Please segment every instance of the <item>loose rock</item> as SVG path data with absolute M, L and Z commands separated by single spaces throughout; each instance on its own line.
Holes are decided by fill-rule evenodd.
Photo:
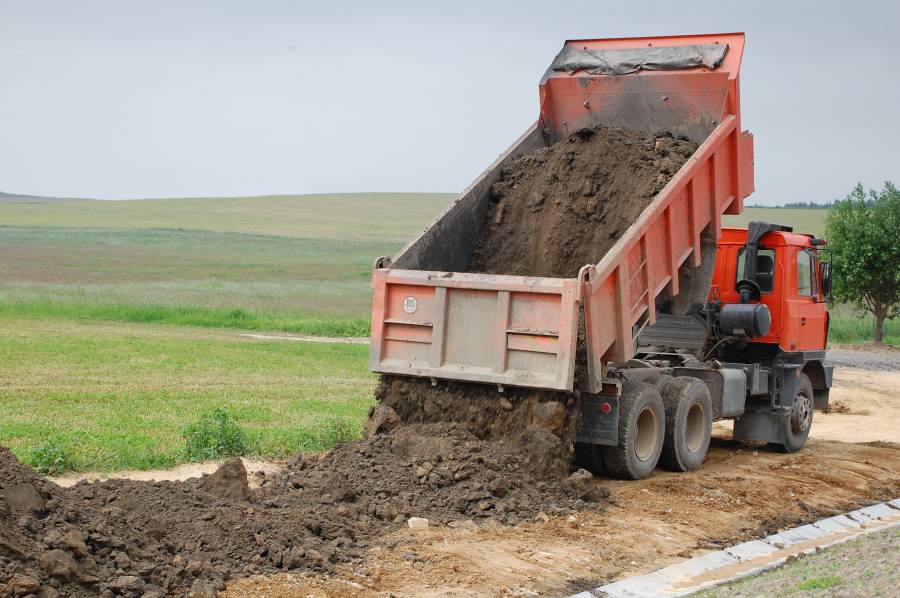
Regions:
M 421 529 L 427 529 L 429 526 L 429 520 L 425 518 L 417 517 L 410 517 L 407 522 L 410 529 L 418 530 Z

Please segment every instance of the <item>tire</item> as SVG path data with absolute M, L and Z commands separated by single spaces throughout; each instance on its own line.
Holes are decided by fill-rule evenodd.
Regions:
M 769 447 L 779 452 L 792 453 L 801 450 L 806 444 L 812 424 L 814 407 L 812 383 L 806 374 L 801 374 L 792 411 L 789 417 L 783 419 L 785 443 L 770 443 Z
M 675 379 L 673 376 L 662 374 L 658 375 L 654 375 L 644 379 L 643 382 L 652 386 L 659 392 L 661 396 L 664 396 L 664 391 L 666 386 Z
M 608 473 L 603 458 L 603 446 L 580 443 L 575 443 L 575 455 L 576 463 L 589 471 L 593 474 L 599 476 L 606 476 Z
M 666 470 L 680 472 L 697 470 L 705 459 L 709 447 L 712 427 L 712 409 L 710 396 L 706 384 L 696 378 L 686 377 L 678 377 L 666 386 L 663 393 L 663 400 L 665 408 L 665 438 L 660 458 L 660 465 Z
M 665 430 L 665 413 L 662 398 L 655 388 L 645 383 L 626 381 L 623 385 L 622 393 L 620 397 L 617 446 L 603 446 L 603 460 L 610 475 L 618 478 L 634 480 L 645 478 L 651 474 L 657 463 L 662 449 Z

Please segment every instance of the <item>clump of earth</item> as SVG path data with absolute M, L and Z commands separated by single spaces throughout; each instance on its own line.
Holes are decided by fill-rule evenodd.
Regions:
M 460 423 L 408 425 L 339 446 L 324 455 L 305 454 L 293 458 L 282 473 L 264 478 L 258 488 L 251 489 L 241 460 L 231 459 L 212 475 L 182 482 L 147 482 L 111 480 L 61 488 L 35 474 L 5 449 L 0 449 L 0 596 L 213 596 L 236 576 L 296 569 L 328 570 L 338 563 L 358 562 L 380 536 L 407 526 L 411 517 L 428 519 L 431 525 L 475 525 L 488 519 L 510 524 L 596 507 L 606 494 L 584 471 L 569 475 L 549 475 L 545 461 L 533 457 L 534 449 L 559 446 L 559 440 L 535 430 L 494 441 L 481 440 Z

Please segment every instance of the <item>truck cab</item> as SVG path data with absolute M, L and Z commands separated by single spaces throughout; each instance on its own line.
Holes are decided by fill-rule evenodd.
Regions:
M 829 284 L 827 268 L 820 268 L 818 249 L 825 242 L 810 235 L 793 233 L 788 230 L 777 230 L 766 233 L 760 240 L 757 251 L 755 276 L 761 296 L 753 301 L 766 305 L 771 315 L 771 328 L 765 336 L 754 338 L 752 342 L 765 344 L 784 352 L 825 351 L 829 317 L 825 301 L 824 287 Z M 746 248 L 748 229 L 724 228 L 719 242 L 709 299 L 727 304 L 741 303 L 736 284 L 745 277 Z
M 744 369 L 746 376 L 747 393 L 744 413 L 735 420 L 735 438 L 741 440 L 764 440 L 793 452 L 803 446 L 814 411 L 827 409 L 833 368 L 825 363 L 829 318 L 826 299 L 831 289 L 830 265 L 819 260 L 819 251 L 826 242 L 811 235 L 794 233 L 790 226 L 751 221 L 749 229 L 723 228 L 719 241 L 707 305 L 722 313 L 740 306 L 762 306 L 763 326 L 753 334 L 742 329 L 734 337 L 717 330 L 715 338 L 724 340 L 708 352 L 727 367 Z M 787 418 L 791 426 L 780 425 Z

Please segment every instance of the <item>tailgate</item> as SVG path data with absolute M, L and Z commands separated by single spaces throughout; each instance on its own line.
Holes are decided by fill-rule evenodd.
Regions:
M 384 268 L 374 270 L 370 369 L 376 372 L 514 386 L 572 390 L 573 384 L 579 301 L 577 279 L 550 278 L 405 270 Z

